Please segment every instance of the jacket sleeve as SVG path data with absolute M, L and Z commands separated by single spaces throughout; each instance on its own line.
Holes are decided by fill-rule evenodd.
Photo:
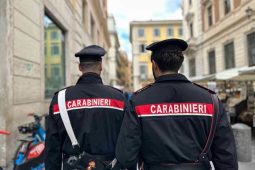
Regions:
M 61 139 L 58 132 L 57 124 L 53 116 L 53 106 L 51 103 L 49 111 L 49 115 L 47 119 L 46 130 L 46 138 L 45 157 L 45 169 L 48 170 L 61 170 L 62 160 L 61 141 Z
M 233 133 L 228 120 L 227 117 L 225 110 L 220 102 L 220 108 L 219 106 L 220 111 L 217 124 L 215 135 L 212 144 L 211 149 L 212 157 L 212 161 L 216 170 L 238 170 L 238 165 L 236 151 L 235 141 Z
M 125 108 L 125 113 L 121 128 L 118 139 L 116 147 L 116 157 L 118 161 L 119 161 L 121 165 L 127 168 L 131 168 L 131 167 L 135 166 L 138 160 L 138 157 L 141 145 L 141 128 L 139 119 L 135 111 L 132 101 L 129 101 L 129 106 Z

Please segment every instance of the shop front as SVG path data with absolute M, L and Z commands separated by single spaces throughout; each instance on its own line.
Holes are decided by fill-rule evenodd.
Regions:
M 255 66 L 251 67 L 236 68 L 228 70 L 211 75 L 198 77 L 190 80 L 208 88 L 216 92 L 219 98 L 222 102 L 226 110 L 230 120 L 231 124 L 237 123 L 239 122 L 244 123 L 252 127 L 255 127 L 255 95 L 254 91 L 255 83 Z

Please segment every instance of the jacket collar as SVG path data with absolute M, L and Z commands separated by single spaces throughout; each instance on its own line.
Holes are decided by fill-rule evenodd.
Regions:
M 163 75 L 159 77 L 155 80 L 155 84 L 156 83 L 167 81 L 181 81 L 190 82 L 184 75 L 180 74 L 166 74 L 168 75 Z
M 100 75 L 97 74 L 92 72 L 88 72 L 90 73 L 86 73 L 84 74 L 78 79 L 77 84 L 95 84 L 100 83 L 98 84 L 103 84 L 102 80 L 100 76 Z

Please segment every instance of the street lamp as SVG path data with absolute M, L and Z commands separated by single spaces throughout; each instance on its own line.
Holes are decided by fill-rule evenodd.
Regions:
M 249 20 L 250 18 L 253 14 L 254 10 L 252 8 L 248 7 L 247 7 L 246 11 L 245 9 L 246 15 L 248 18 Z

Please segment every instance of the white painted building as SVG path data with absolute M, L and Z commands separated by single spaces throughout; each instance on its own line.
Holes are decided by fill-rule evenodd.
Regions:
M 108 61 L 108 65 L 110 69 L 109 74 L 109 84 L 113 86 L 117 87 L 117 58 L 119 55 L 119 51 L 120 45 L 117 33 L 115 20 L 113 16 L 109 16 L 108 19 L 108 27 L 110 39 L 110 43 L 111 43 L 110 47 L 108 51 L 108 56 L 109 60 Z
M 188 42 L 189 46 L 188 50 L 185 52 L 185 56 L 182 68 L 181 67 L 181 72 L 186 75 L 186 76 L 191 77 L 201 74 L 202 66 L 203 65 L 202 61 L 202 57 L 198 50 L 198 42 L 202 35 L 202 29 L 201 8 L 201 4 L 200 0 L 183 0 L 183 38 Z

